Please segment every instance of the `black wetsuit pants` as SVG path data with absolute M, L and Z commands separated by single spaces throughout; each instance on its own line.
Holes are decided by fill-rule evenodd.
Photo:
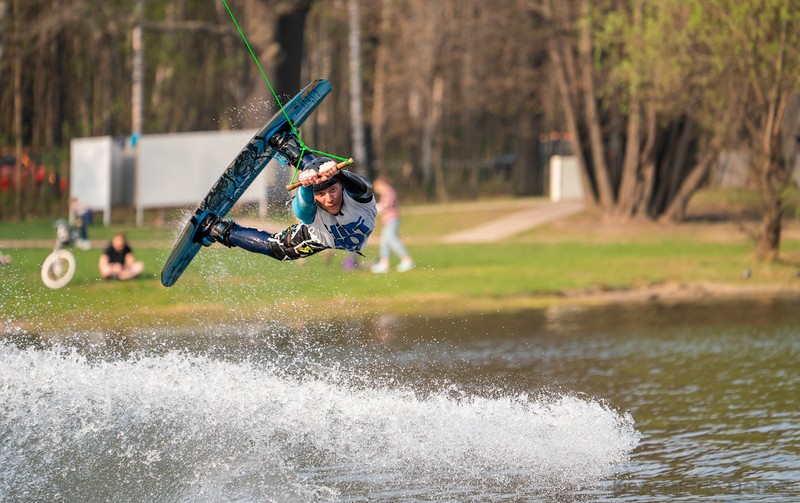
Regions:
M 328 248 L 313 240 L 306 226 L 300 223 L 292 225 L 286 229 L 274 234 L 253 228 L 244 227 L 234 223 L 227 237 L 228 243 L 232 246 L 239 247 L 251 252 L 264 254 L 278 260 L 293 260 L 307 257 Z

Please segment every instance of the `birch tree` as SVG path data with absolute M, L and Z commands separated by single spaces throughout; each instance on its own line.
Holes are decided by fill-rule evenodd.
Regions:
M 367 167 L 370 161 L 367 156 L 367 150 L 363 117 L 362 69 L 361 60 L 361 32 L 360 28 L 361 18 L 359 10 L 359 0 L 348 0 L 348 38 L 350 81 L 350 115 L 352 135 L 352 149 L 354 157 L 359 161 L 358 166 Z

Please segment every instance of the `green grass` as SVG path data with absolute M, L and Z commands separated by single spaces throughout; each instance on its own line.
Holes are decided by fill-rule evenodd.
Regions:
M 173 240 L 178 231 L 174 228 L 166 227 L 137 227 L 133 224 L 105 226 L 97 223 L 89 228 L 89 236 L 92 241 L 109 241 L 113 235 L 120 231 L 124 231 L 131 242 L 147 240 Z M 27 222 L 0 222 L 0 241 L 7 240 L 39 240 L 51 242 L 55 241 L 54 221 L 46 220 L 35 220 Z
M 22 248 L 1 250 L 13 257 L 12 265 L 1 268 L 0 302 L 3 331 L 27 330 L 44 331 L 61 326 L 108 327 L 155 326 L 166 323 L 212 323 L 219 319 L 260 318 L 266 316 L 334 316 L 363 313 L 438 315 L 541 307 L 570 300 L 564 297 L 572 292 L 609 291 L 671 283 L 705 282 L 732 285 L 776 285 L 800 288 L 796 274 L 800 260 L 800 241 L 787 237 L 782 244 L 782 263 L 754 264 L 752 242 L 728 228 L 723 238 L 709 232 L 710 224 L 695 226 L 608 228 L 576 219 L 539 228 L 507 241 L 493 244 L 442 244 L 431 241 L 431 229 L 456 231 L 482 222 L 464 220 L 464 212 L 410 212 L 409 225 L 404 218 L 401 230 L 419 267 L 407 273 L 371 274 L 367 267 L 378 255 L 377 245 L 368 246 L 358 271 L 344 271 L 340 264 L 345 255 L 341 251 L 292 263 L 279 262 L 240 250 L 216 246 L 202 250 L 177 284 L 169 289 L 160 285 L 160 270 L 178 232 L 178 228 L 91 227 L 90 236 L 95 242 L 110 238 L 118 228 L 126 231 L 138 258 L 147 264 L 143 276 L 129 282 L 108 282 L 97 279 L 97 262 L 102 250 L 72 250 L 78 263 L 77 274 L 67 287 L 54 291 L 45 287 L 39 278 L 41 263 L 50 251 L 46 248 Z M 2 225 L 3 239 L 53 239 L 50 221 Z M 743 270 L 752 270 L 752 278 L 743 280 Z M 423 217 L 429 225 L 417 221 Z

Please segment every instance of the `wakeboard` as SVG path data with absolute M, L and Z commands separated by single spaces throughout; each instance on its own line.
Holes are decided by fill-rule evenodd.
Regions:
M 189 219 L 165 263 L 161 273 L 161 283 L 167 287 L 174 285 L 203 245 L 197 237 L 197 232 L 200 224 L 208 213 L 213 213 L 222 218 L 238 200 L 271 159 L 282 154 L 270 145 L 270 139 L 276 134 L 290 131 L 292 124 L 296 129 L 309 117 L 331 90 L 330 82 L 321 78 L 310 83 L 288 102 L 266 124 L 244 147 L 215 183 Z

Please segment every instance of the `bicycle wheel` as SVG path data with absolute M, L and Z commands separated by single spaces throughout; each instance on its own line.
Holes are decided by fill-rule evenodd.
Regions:
M 41 274 L 42 279 L 45 285 L 52 289 L 58 289 L 64 287 L 70 282 L 74 275 L 76 270 L 76 264 L 74 256 L 69 250 L 54 250 L 45 260 L 42 267 Z

